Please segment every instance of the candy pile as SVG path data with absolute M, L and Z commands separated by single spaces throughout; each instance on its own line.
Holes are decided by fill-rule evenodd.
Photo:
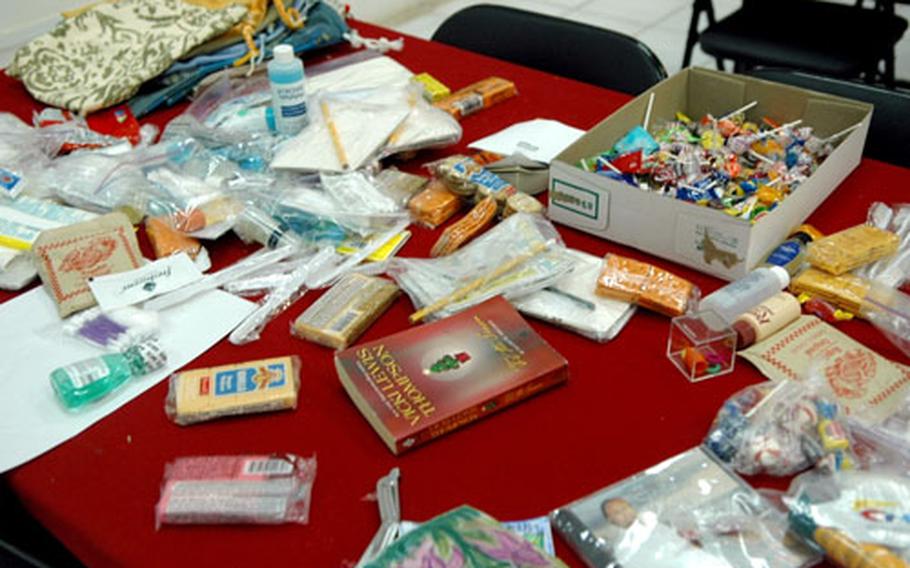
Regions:
M 801 119 L 781 125 L 769 118 L 763 118 L 761 125 L 746 120 L 745 112 L 757 103 L 750 104 L 718 119 L 709 114 L 697 122 L 678 111 L 675 119 L 649 132 L 646 126 L 637 126 L 624 135 L 609 151 L 580 161 L 578 165 L 582 169 L 630 184 L 638 188 L 725 211 L 729 215 L 755 221 L 772 210 L 790 193 L 806 180 L 833 150 L 833 141 L 853 129 L 825 138 L 816 137 L 811 127 L 801 125 Z

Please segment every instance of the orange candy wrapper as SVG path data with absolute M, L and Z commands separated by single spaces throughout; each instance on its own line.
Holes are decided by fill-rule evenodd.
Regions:
M 435 257 L 444 256 L 450 254 L 485 230 L 493 220 L 498 209 L 496 200 L 493 196 L 488 196 L 477 203 L 471 211 L 457 222 L 446 228 L 431 250 L 430 256 Z

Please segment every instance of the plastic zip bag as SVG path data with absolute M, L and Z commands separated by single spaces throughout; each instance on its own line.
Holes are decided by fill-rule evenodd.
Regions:
M 521 296 L 553 284 L 572 269 L 573 263 L 566 255 L 563 243 L 558 233 L 549 221 L 537 215 L 517 214 L 511 216 L 463 248 L 448 256 L 435 259 L 396 258 L 391 261 L 389 272 L 411 299 L 418 311 L 411 321 L 446 317 L 501 294 L 508 298 Z
M 901 285 L 910 274 L 910 204 L 900 204 L 892 206 L 879 202 L 875 202 L 870 206 L 867 217 L 867 224 L 894 233 L 899 237 L 898 253 L 879 260 L 855 270 L 854 274 L 880 283 L 893 288 Z
M 155 508 L 156 529 L 163 524 L 233 524 L 237 523 L 274 524 L 291 522 L 305 525 L 308 521 L 312 488 L 316 473 L 316 458 L 303 458 L 290 454 L 279 455 L 207 456 L 177 458 L 166 466 L 159 500 Z
M 37 197 L 43 197 L 41 178 L 43 171 L 50 165 L 52 157 L 56 156 L 66 139 L 66 133 L 57 128 L 36 129 L 29 126 L 10 113 L 0 113 L 0 194 L 12 199 L 24 193 Z
M 870 322 L 907 356 L 910 357 L 910 296 L 877 281 L 871 281 L 860 308 L 859 315 Z

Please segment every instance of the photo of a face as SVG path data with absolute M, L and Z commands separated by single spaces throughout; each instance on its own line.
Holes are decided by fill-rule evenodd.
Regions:
M 628 528 L 634 523 L 637 517 L 637 511 L 633 508 L 629 502 L 621 498 L 611 498 L 603 502 L 602 507 L 602 511 L 605 518 L 613 525 L 623 528 Z

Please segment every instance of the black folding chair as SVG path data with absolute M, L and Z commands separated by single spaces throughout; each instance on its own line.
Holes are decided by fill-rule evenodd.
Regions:
M 785 69 L 759 68 L 748 72 L 755 77 L 862 101 L 874 104 L 874 109 L 864 152 L 866 156 L 910 168 L 910 131 L 905 126 L 906 119 L 910 114 L 910 94 L 897 91 L 884 89 L 861 83 L 819 76 Z
M 870 83 L 880 80 L 890 87 L 894 85 L 894 47 L 907 28 L 907 20 L 886 10 L 862 7 L 861 2 L 856 5 L 810 0 L 743 0 L 742 7 L 723 19 L 715 21 L 711 0 L 694 0 L 692 18 L 682 66 L 689 66 L 694 45 L 700 43 L 702 50 L 715 57 L 719 69 L 723 69 L 725 60 L 734 61 L 734 71 L 741 72 L 757 66 L 783 67 L 843 78 L 863 78 Z M 708 14 L 708 26 L 699 33 L 697 29 L 702 12 Z
M 478 5 L 461 10 L 444 21 L 434 34 L 433 40 L 471 51 L 629 94 L 638 94 L 666 77 L 666 70 L 653 52 L 645 45 L 634 38 L 612 31 L 563 19 L 501 6 Z

